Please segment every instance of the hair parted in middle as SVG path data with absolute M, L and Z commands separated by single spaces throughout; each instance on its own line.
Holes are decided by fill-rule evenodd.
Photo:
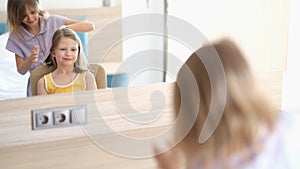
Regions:
M 54 51 L 57 47 L 63 37 L 72 39 L 73 40 L 78 44 L 78 54 L 77 59 L 74 65 L 74 70 L 76 73 L 80 73 L 88 70 L 88 63 L 84 54 L 84 52 L 82 52 L 82 46 L 81 41 L 76 32 L 71 29 L 67 28 L 60 28 L 62 29 L 58 29 L 54 34 L 52 40 L 52 45 L 50 49 L 50 51 L 45 61 L 48 66 L 53 66 L 56 68 L 57 68 L 57 64 L 56 60 L 52 55 Z

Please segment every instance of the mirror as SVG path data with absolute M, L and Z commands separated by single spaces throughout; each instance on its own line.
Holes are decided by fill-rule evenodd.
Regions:
M 83 3 L 75 3 L 74 0 L 71 0 L 67 8 L 61 3 L 69 3 L 60 1 L 42 0 L 42 6 L 51 14 L 55 14 L 65 16 L 71 18 L 79 18 L 86 19 L 93 22 L 96 27 L 95 31 L 87 33 L 88 42 L 86 51 L 90 63 L 99 63 L 104 67 L 107 73 L 107 77 L 108 87 L 136 86 L 151 83 L 158 83 L 167 81 L 165 72 L 166 64 L 166 40 L 163 35 L 166 31 L 164 15 L 160 15 L 158 25 L 143 13 L 158 13 L 163 14 L 166 12 L 166 0 L 102 0 L 93 0 Z M 30 74 L 23 75 L 17 74 L 14 55 L 10 56 L 6 52 L 2 57 L 1 68 L 0 72 L 2 75 L 0 81 L 0 100 L 23 97 L 26 97 L 26 92 L 27 80 Z M 0 14 L 1 12 L 0 22 L 6 23 L 6 8 L 7 0 L 1 0 Z M 5 47 L 8 35 L 5 32 L 1 37 L 1 51 L 6 51 Z M 156 29 L 160 32 L 155 35 L 148 32 L 149 28 Z
M 105 23 L 99 30 L 96 30 L 89 40 L 89 59 L 90 63 L 101 63 L 108 71 L 108 86 L 116 87 L 123 86 L 134 86 L 152 83 L 159 83 L 165 81 L 166 47 L 165 35 L 166 30 L 164 17 L 166 0 L 123 0 L 121 6 L 122 7 L 112 7 L 104 14 L 97 10 L 99 16 L 104 16 L 97 19 L 96 24 L 110 12 L 111 13 L 110 17 L 114 17 L 110 21 Z M 162 13 L 159 17 L 152 13 Z M 151 33 L 152 30 L 156 30 L 155 34 Z M 124 84 L 117 84 L 121 82 Z

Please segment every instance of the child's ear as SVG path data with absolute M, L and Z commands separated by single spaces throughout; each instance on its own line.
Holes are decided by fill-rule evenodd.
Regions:
M 56 60 L 55 59 L 55 53 L 53 52 L 52 51 L 51 56 L 52 61 Z

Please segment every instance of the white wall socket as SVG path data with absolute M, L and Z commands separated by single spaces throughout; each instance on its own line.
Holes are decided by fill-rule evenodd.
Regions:
M 53 112 L 54 114 L 54 125 L 70 125 L 70 110 L 68 109 L 64 109 L 62 110 L 58 110 Z
M 44 109 L 32 110 L 32 129 L 35 130 L 46 129 L 53 128 L 70 126 L 87 124 L 87 107 L 85 106 L 71 106 L 67 107 L 51 108 Z
M 52 117 L 52 112 L 50 111 L 47 112 L 47 111 L 43 113 L 36 114 L 36 121 L 35 119 L 37 127 L 45 128 L 50 127 L 51 127 L 53 123 L 52 120 L 53 120 Z

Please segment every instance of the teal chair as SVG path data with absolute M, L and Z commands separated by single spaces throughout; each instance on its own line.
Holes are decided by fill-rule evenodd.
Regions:
M 84 53 L 88 58 L 88 33 L 86 32 L 77 32 L 77 34 L 79 37 L 81 41 L 83 48 Z M 86 21 L 87 19 L 85 18 L 73 18 L 77 20 Z
M 6 33 L 8 31 L 7 27 L 7 23 L 5 22 L 0 22 L 0 35 Z
M 121 87 L 127 87 L 129 84 L 129 74 L 127 73 L 117 73 L 115 74 L 107 74 L 107 86 L 108 88 Z

